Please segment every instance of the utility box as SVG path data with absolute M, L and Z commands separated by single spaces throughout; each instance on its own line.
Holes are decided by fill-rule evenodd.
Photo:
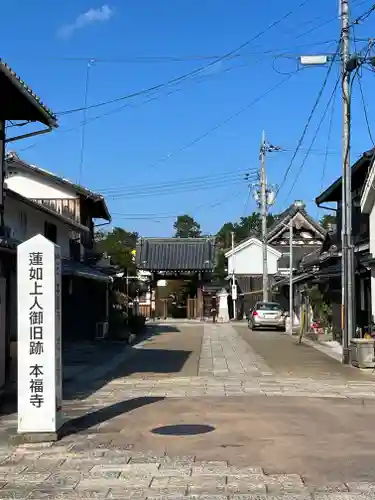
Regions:
M 375 341 L 372 339 L 356 339 L 351 340 L 350 350 L 351 362 L 352 365 L 359 368 L 375 368 L 375 364 L 374 357 L 375 359 L 374 343 Z

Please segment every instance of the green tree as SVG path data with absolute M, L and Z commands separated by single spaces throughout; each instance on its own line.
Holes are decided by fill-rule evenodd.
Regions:
M 174 237 L 179 238 L 189 238 L 189 237 L 193 238 L 201 236 L 201 228 L 199 223 L 192 217 L 189 215 L 185 214 L 177 217 L 176 221 L 174 223 L 173 227 L 175 231 Z
M 254 212 L 246 217 L 241 217 L 239 221 L 234 223 L 232 222 L 226 222 L 217 233 L 216 238 L 217 244 L 219 248 L 228 249 L 231 245 L 231 233 L 234 232 L 235 244 L 251 236 L 261 237 L 261 217 L 259 212 Z M 276 221 L 277 216 L 272 214 L 268 214 L 267 223 L 268 229 Z
M 216 235 L 216 243 L 219 248 L 226 249 L 230 247 L 231 245 L 231 235 L 233 231 L 236 235 L 237 225 L 237 223 L 227 222 L 221 227 L 221 228 Z
M 335 215 L 329 214 L 325 214 L 319 221 L 322 227 L 327 230 L 331 230 L 332 226 L 335 226 L 337 222 L 337 219 Z
M 135 265 L 132 252 L 135 248 L 138 237 L 138 233 L 134 232 L 129 232 L 119 227 L 115 227 L 110 232 L 97 232 L 95 236 L 96 248 L 100 253 L 106 254 L 111 258 L 111 262 L 124 270 L 128 269 L 130 272 L 135 271 Z

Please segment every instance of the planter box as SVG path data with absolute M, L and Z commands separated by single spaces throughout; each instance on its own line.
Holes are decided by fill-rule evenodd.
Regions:
M 374 343 L 374 339 L 352 339 L 351 341 L 350 350 L 351 364 L 356 367 L 361 368 L 375 368 L 375 364 L 374 357 L 375 359 Z

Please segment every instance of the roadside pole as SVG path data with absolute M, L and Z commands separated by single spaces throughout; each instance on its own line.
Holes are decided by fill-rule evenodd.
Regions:
M 265 139 L 265 133 L 263 130 L 262 135 L 262 139 L 260 151 L 260 201 L 261 214 L 262 228 L 262 241 L 263 263 L 263 301 L 266 302 L 268 301 L 268 273 L 267 250 L 267 191 L 266 186 L 265 163 L 266 144 Z
M 232 272 L 232 283 L 231 292 L 233 307 L 233 319 L 236 320 L 237 318 L 236 299 L 237 301 L 237 289 L 235 277 L 235 263 L 234 242 L 234 236 L 235 236 L 234 232 L 231 233 L 232 243 L 232 267 L 233 265 Z
M 355 328 L 355 287 L 354 252 L 352 237 L 352 205 L 350 151 L 350 127 L 351 123 L 350 104 L 350 73 L 358 66 L 358 57 L 350 55 L 349 22 L 349 0 L 339 0 L 339 15 L 341 22 L 341 34 L 340 38 L 341 50 L 342 123 L 342 201 L 341 220 L 342 256 L 341 260 L 342 314 L 342 342 L 343 348 L 342 363 L 347 365 L 350 361 L 350 344 Z M 305 65 L 318 65 L 325 64 L 328 60 L 327 56 L 307 56 L 301 58 L 301 63 Z
M 342 292 L 343 314 L 342 336 L 343 342 L 343 356 L 342 360 L 343 364 L 349 364 L 349 349 L 354 327 L 354 255 L 352 243 L 352 204 L 351 181 L 350 153 L 350 74 L 347 67 L 350 56 L 349 51 L 350 44 L 349 37 L 349 9 L 348 0 L 341 0 L 341 37 L 342 91 L 342 113 L 343 117 L 342 124 L 342 204 Z
M 293 335 L 293 317 L 294 313 L 293 308 L 293 219 L 291 218 L 289 225 L 289 326 L 290 334 Z

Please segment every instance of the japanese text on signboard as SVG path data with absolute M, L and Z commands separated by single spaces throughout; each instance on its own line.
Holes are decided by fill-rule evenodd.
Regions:
M 43 265 L 43 252 L 31 252 L 29 255 L 29 278 L 31 285 L 29 294 L 30 298 L 29 309 L 29 326 L 30 330 L 29 345 L 29 352 L 31 362 L 29 368 L 29 378 L 30 402 L 34 407 L 39 408 L 44 404 L 44 390 L 43 365 L 40 360 L 40 356 L 44 353 L 44 320 L 43 297 L 44 293 L 43 288 L 43 276 L 44 272 Z

